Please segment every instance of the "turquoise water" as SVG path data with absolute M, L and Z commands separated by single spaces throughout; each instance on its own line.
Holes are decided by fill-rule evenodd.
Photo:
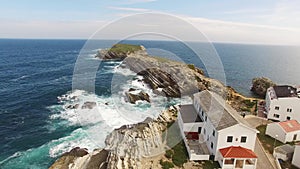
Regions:
M 135 75 L 125 70 L 114 70 L 121 62 L 113 62 L 101 63 L 97 73 L 95 95 L 84 91 L 72 91 L 72 79 L 74 66 L 78 55 L 85 42 L 84 40 L 0 40 L 0 129 L 0 168 L 12 169 L 17 168 L 46 168 L 61 154 L 76 146 L 87 147 L 90 151 L 94 148 L 104 146 L 104 140 L 107 134 L 114 128 L 127 123 L 133 123 L 132 119 L 127 119 L 127 115 L 135 117 L 134 120 L 138 121 L 148 116 L 154 117 L 158 114 L 152 109 L 160 110 L 169 104 L 175 104 L 181 101 L 173 100 L 169 101 L 159 97 L 155 98 L 152 104 L 140 103 L 136 105 L 125 104 L 122 100 L 122 93 L 131 86 L 143 88 L 139 83 L 133 84 L 123 79 L 123 85 L 118 86 L 119 93 L 111 93 L 111 82 L 115 77 L 131 78 Z M 224 66 L 226 77 L 226 84 L 232 86 L 243 94 L 250 96 L 251 78 L 264 75 L 281 84 L 299 84 L 300 62 L 300 51 L 299 47 L 230 44 L 214 44 Z M 171 58 L 194 64 L 205 69 L 198 57 L 189 49 L 185 45 L 175 42 L 141 41 L 130 41 L 126 43 L 141 44 L 148 48 L 150 54 Z M 64 106 L 75 102 L 79 104 L 87 100 L 96 101 L 99 106 L 97 111 L 82 112 L 78 113 L 71 110 L 65 110 Z M 92 58 L 97 49 L 109 47 L 107 41 L 100 41 L 85 51 L 86 62 L 100 62 Z M 77 95 L 79 100 L 74 102 L 69 100 L 60 104 L 56 98 L 67 93 Z M 119 105 L 123 105 L 119 110 L 114 109 Z M 141 110 L 145 113 L 136 113 Z M 77 116 L 81 117 L 79 122 Z

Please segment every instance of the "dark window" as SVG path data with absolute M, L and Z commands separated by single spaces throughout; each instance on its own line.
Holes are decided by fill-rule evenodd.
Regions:
M 215 131 L 214 129 L 212 135 L 215 136 Z
M 207 115 L 205 118 L 205 121 L 207 121 Z
M 211 149 L 213 149 L 213 142 L 211 142 Z
M 276 118 L 279 118 L 281 116 L 277 114 L 272 115 Z
M 275 110 L 279 110 L 279 106 L 275 106 Z
M 287 120 L 291 120 L 291 117 L 287 116 Z
M 198 127 L 198 133 L 201 133 L 202 127 Z
M 246 136 L 242 136 L 241 139 L 241 143 L 246 143 L 247 139 L 247 137 Z
M 292 112 L 292 109 L 288 108 L 287 107 L 287 112 Z
M 233 140 L 233 136 L 227 136 L 227 142 L 232 142 Z
M 202 110 L 202 118 L 204 116 L 204 112 Z

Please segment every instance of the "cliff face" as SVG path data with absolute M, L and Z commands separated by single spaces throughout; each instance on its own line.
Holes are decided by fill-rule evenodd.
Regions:
M 161 168 L 159 161 L 162 157 L 166 148 L 166 142 L 162 134 L 166 129 L 168 124 L 176 119 L 177 113 L 177 108 L 173 107 L 174 108 L 162 112 L 158 118 L 153 120 L 153 119 L 148 118 L 143 122 L 136 124 L 123 126 L 120 128 L 113 131 L 106 139 L 106 148 L 101 150 L 94 150 L 92 153 L 88 154 L 84 149 L 76 148 L 65 154 L 52 165 L 50 169 L 95 169 L 130 169 L 134 168 L 138 169 L 153 168 Z

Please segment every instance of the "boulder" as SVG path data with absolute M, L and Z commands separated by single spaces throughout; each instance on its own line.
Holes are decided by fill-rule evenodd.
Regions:
M 96 106 L 96 102 L 92 102 L 88 101 L 84 103 L 81 108 L 84 109 L 92 109 Z
M 259 77 L 261 78 L 254 78 L 252 81 L 252 86 L 251 91 L 258 96 L 262 98 L 264 98 L 268 88 L 276 85 L 275 84 L 275 83 L 270 80 L 270 79 L 263 77 Z
M 133 104 L 134 104 L 137 102 L 135 101 L 142 100 L 146 101 L 150 103 L 150 96 L 145 92 L 141 91 L 137 94 L 134 94 L 130 92 L 125 92 L 126 98 L 127 96 L 127 101 Z M 130 91 L 132 91 L 131 89 Z

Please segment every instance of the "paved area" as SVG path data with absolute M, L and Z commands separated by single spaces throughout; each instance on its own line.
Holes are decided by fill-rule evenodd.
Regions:
M 255 147 L 254 151 L 258 157 L 257 168 L 258 169 L 276 169 L 276 166 L 274 157 L 270 154 L 266 152 L 265 151 L 260 142 L 258 138 L 257 138 Z M 269 123 L 268 122 L 267 120 L 254 116 L 246 116 L 245 120 L 253 127 L 255 128 L 260 125 L 265 124 Z

